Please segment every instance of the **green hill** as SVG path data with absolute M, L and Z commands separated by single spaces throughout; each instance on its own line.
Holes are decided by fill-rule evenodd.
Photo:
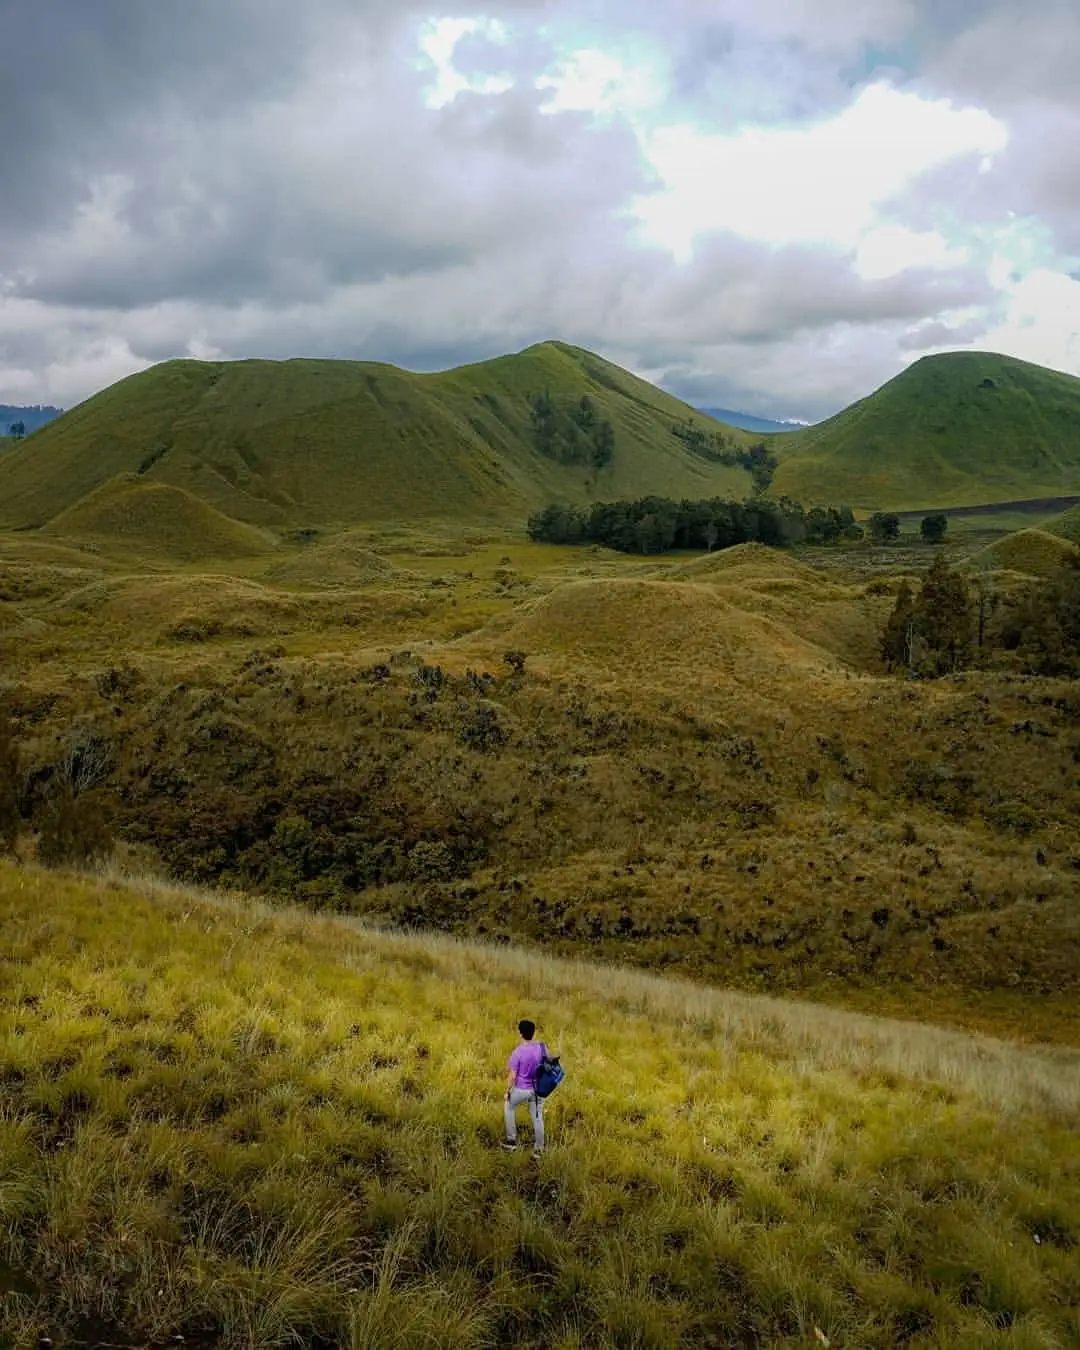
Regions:
M 1076 544 L 1080 546 L 1080 507 L 1073 508 L 1054 518 L 1043 527 L 1047 532 Z
M 145 557 L 150 555 L 173 561 L 238 558 L 267 552 L 271 545 L 260 531 L 230 518 L 180 488 L 130 475 L 120 474 L 53 519 L 43 532 L 64 539 L 85 540 Z
M 204 894 L 0 866 L 6 977 L 0 993 L 1 1344 L 76 1346 L 187 1344 L 233 1350 L 305 1346 L 360 1350 L 513 1347 L 523 1350 L 702 1350 L 762 1346 L 1041 1346 L 1075 1345 L 1080 1182 L 1076 1166 L 1077 1055 L 764 999 L 507 948 L 380 932 Z M 523 1123 L 516 1153 L 501 1151 L 503 1068 L 523 1014 L 563 1057 L 568 1077 L 545 1109 L 546 1152 L 530 1158 L 531 1130 Z
M 968 563 L 974 567 L 1000 568 L 1039 577 L 1050 577 L 1056 574 L 1065 563 L 1080 558 L 1080 550 L 1066 539 L 1057 534 L 1038 529 L 1024 529 L 1009 534 L 974 554 Z
M 770 438 L 770 447 L 781 459 L 773 489 L 808 503 L 846 502 L 859 509 L 916 509 L 1067 495 L 1080 491 L 1080 379 L 999 355 L 966 352 L 923 358 L 869 397 L 824 422 L 800 432 Z
M 0 460 L 0 527 L 39 528 L 120 473 L 183 489 L 236 520 L 283 527 L 410 518 L 521 519 L 532 509 L 553 500 L 581 501 L 659 493 L 676 496 L 746 495 L 750 475 L 697 456 L 671 429 L 690 418 L 703 430 L 725 431 L 740 445 L 752 439 L 711 421 L 674 398 L 586 351 L 550 342 L 515 355 L 439 374 L 417 375 L 386 365 L 338 361 L 169 362 L 118 383 L 70 412 Z M 538 439 L 530 400 L 547 393 L 554 407 L 559 435 L 543 449 Z M 611 463 L 596 469 L 592 463 L 593 436 L 604 421 L 614 429 Z M 592 403 L 593 429 L 576 430 L 571 417 L 586 395 Z

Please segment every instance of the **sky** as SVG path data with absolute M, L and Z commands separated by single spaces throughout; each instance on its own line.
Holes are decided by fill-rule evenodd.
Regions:
M 0 117 L 0 402 L 71 404 L 162 359 L 314 356 L 377 359 L 427 371 L 485 358 L 553 337 L 589 348 L 694 402 L 812 422 L 867 394 L 921 356 L 952 349 L 991 349 L 1080 375 L 1080 5 L 1074 0 L 503 0 L 393 0 L 7 0 L 0 36 L 5 54 Z

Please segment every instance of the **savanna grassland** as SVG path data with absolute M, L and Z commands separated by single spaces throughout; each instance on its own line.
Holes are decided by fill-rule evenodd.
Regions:
M 492 945 L 464 945 L 438 936 L 379 934 L 348 921 L 165 886 L 0 865 L 0 909 L 5 937 L 0 996 L 0 1338 L 27 1347 L 46 1331 L 56 1345 L 269 1347 L 709 1347 L 754 1346 L 1069 1347 L 1080 1337 L 1080 1173 L 1074 1144 L 1080 1106 L 1077 1051 L 1034 1048 L 734 993 Z M 571 1070 L 546 1112 L 550 1147 L 540 1161 L 499 1151 L 501 1065 L 523 1006 Z
M 527 506 L 597 500 L 606 487 L 746 494 L 746 448 L 658 391 L 576 349 L 548 343 L 521 356 L 432 377 L 346 363 L 172 363 L 113 388 L 4 455 L 0 549 L 0 848 L 14 859 L 0 865 L 0 1344 L 76 1346 L 373 1347 L 961 1346 L 1068 1347 L 1080 1341 L 1080 1095 L 1080 693 L 1050 601 L 1028 599 L 1077 559 L 1076 520 L 1022 511 L 1014 474 L 1001 519 L 951 520 L 945 545 L 844 539 L 832 546 L 639 556 L 525 541 Z M 517 1018 L 532 1013 L 571 1071 L 550 1109 L 551 1150 L 539 1161 L 498 1151 L 501 1070 Z M 888 674 L 882 642 L 940 555 L 955 569 L 933 584 L 979 610 L 965 662 L 925 663 L 910 632 Z M 973 387 L 1022 411 L 1013 362 Z M 1042 622 L 1038 662 L 1007 634 Z
M 789 992 L 1036 1039 L 1077 1038 L 1080 706 L 1073 681 L 1031 678 L 1005 665 L 925 682 L 883 676 L 879 636 L 894 599 L 896 576 L 851 580 L 758 545 L 663 562 L 435 531 L 350 531 L 207 569 L 168 561 L 143 570 L 39 537 L 7 536 L 3 643 L 22 817 L 48 857 L 107 852 L 110 837 L 145 866 L 193 883 L 237 887 L 371 919 L 502 941 L 521 940 L 764 992 Z M 892 553 L 902 572 L 934 552 L 916 544 Z M 865 547 L 852 560 L 890 553 Z

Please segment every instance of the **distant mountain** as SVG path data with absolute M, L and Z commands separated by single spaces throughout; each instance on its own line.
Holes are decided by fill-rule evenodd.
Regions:
M 56 407 L 41 405 L 24 406 L 0 404 L 0 437 L 9 436 L 12 425 L 22 423 L 27 435 L 54 420 L 62 414 L 62 410 Z
M 703 407 L 699 410 L 713 419 L 748 432 L 762 434 L 776 434 L 795 431 L 802 428 L 808 424 L 791 420 L 779 421 L 724 408 Z
M 770 448 L 780 461 L 772 490 L 809 504 L 842 502 L 861 510 L 910 510 L 1080 495 L 1080 379 L 998 354 L 958 352 L 922 358 L 873 394 L 824 422 L 770 440 Z
M 0 457 L 0 527 L 41 527 L 120 474 L 177 488 L 236 521 L 276 527 L 442 517 L 522 523 L 529 513 L 554 501 L 578 504 L 653 494 L 677 497 L 747 496 L 752 475 L 731 458 L 753 442 L 748 434 L 718 424 L 677 399 L 587 351 L 552 341 L 513 355 L 437 374 L 413 374 L 382 363 L 319 360 L 210 362 L 174 360 L 128 378 L 88 400 Z M 136 497 L 126 491 L 108 502 L 109 513 L 132 509 L 172 512 L 180 500 Z M 104 508 L 94 502 L 95 521 Z

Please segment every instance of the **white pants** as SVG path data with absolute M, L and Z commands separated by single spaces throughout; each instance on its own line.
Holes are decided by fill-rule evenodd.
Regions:
M 516 1111 L 519 1106 L 527 1102 L 529 1106 L 530 1116 L 534 1134 L 534 1148 L 541 1152 L 545 1144 L 543 1113 L 543 1099 L 538 1098 L 534 1091 L 515 1088 L 510 1091 L 510 1095 L 505 1104 L 504 1117 L 506 1139 L 511 1142 L 517 1142 L 517 1132 Z

